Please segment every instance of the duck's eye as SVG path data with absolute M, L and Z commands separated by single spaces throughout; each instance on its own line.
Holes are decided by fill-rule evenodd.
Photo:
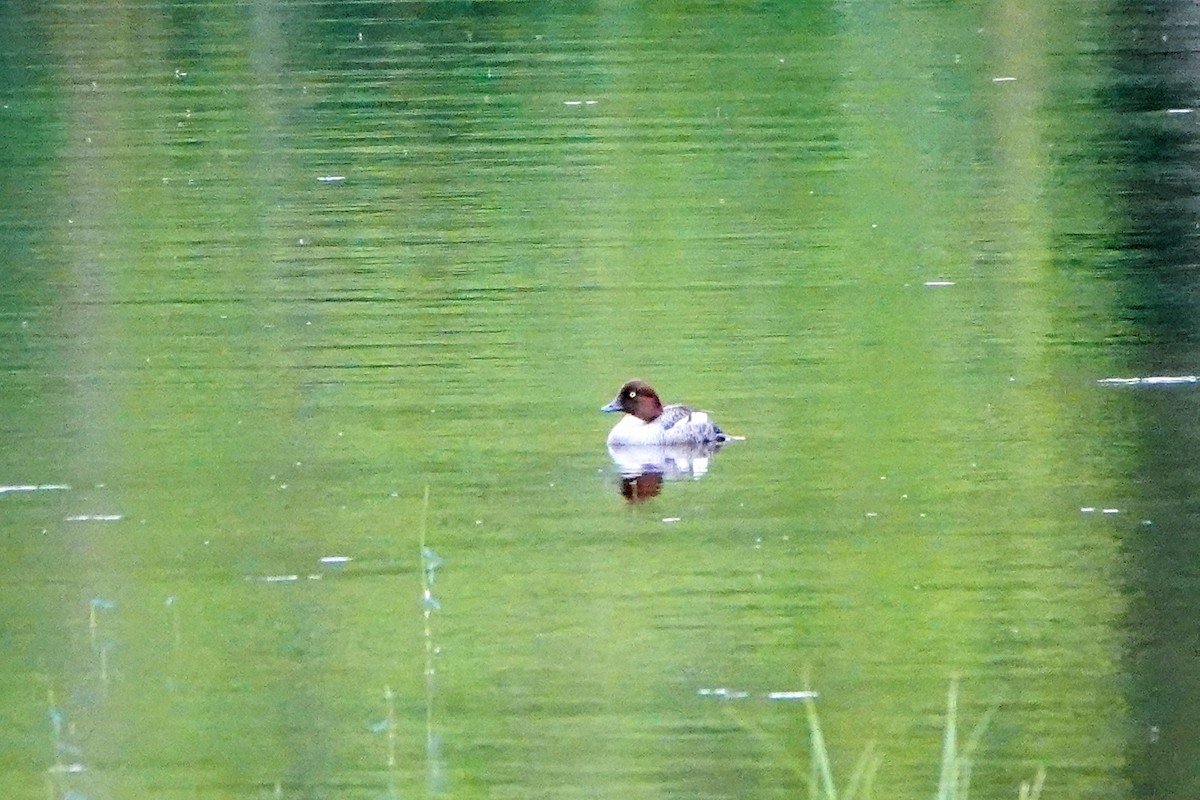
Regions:
M 631 390 L 628 394 L 628 398 L 632 399 L 636 397 L 636 392 Z

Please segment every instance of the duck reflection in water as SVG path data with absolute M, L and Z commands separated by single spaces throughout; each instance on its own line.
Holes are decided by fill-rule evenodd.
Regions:
M 621 494 L 631 502 L 640 502 L 658 495 L 665 480 L 697 479 L 706 474 L 712 455 L 728 442 L 743 439 L 726 433 L 710 420 L 708 413 L 682 404 L 663 405 L 652 387 L 641 380 L 630 380 L 621 387 L 613 401 L 600 409 L 605 412 L 620 412 L 624 415 L 609 434 L 607 442 L 610 455 L 621 472 Z
M 723 443 L 658 446 L 642 445 L 608 445 L 608 451 L 620 474 L 620 493 L 631 503 L 641 502 L 657 496 L 661 491 L 664 481 L 698 479 L 704 476 L 708 470 L 711 457 L 722 447 Z

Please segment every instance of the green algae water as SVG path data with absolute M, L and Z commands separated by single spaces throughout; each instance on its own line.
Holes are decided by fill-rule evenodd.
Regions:
M 947 685 L 958 675 L 961 733 L 992 714 L 973 758 L 972 797 L 1011 798 L 1044 767 L 1046 798 L 1191 797 L 1200 789 L 1193 624 L 1198 610 L 1196 245 L 1194 32 L 1183 7 L 870 4 L 593 6 L 502 2 L 8 5 L 0 18 L 0 559 L 1 784 L 11 798 L 791 798 L 808 796 L 809 722 L 793 693 L 812 688 L 839 787 L 868 743 L 880 754 L 874 796 L 930 797 L 937 789 Z M 614 419 L 596 411 L 631 376 L 650 380 L 666 400 L 695 403 L 745 439 L 631 502 L 603 441 Z

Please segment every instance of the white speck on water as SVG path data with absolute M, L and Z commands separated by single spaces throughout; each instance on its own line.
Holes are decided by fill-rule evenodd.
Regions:
M 90 521 L 111 522 L 123 520 L 123 515 L 117 514 L 81 514 L 79 515 L 73 515 L 65 517 L 64 521 L 76 522 L 79 521 Z
M 1080 510 L 1083 513 L 1092 513 L 1095 511 L 1095 507 L 1088 506 L 1090 507 L 1081 507 Z
M 1187 114 L 1193 113 L 1194 109 L 1189 107 L 1183 108 L 1170 108 L 1166 110 L 1166 113 L 1170 115 Z
M 1100 513 L 1105 514 L 1111 515 L 1120 513 L 1118 508 L 1104 508 Z
M 1014 76 L 1001 76 L 992 78 L 992 83 L 997 83 L 1012 82 L 1018 79 Z
M 666 517 L 662 519 L 662 522 L 668 524 L 677 522 L 682 519 L 679 517 Z
M 954 286 L 956 282 L 945 280 L 932 280 L 924 282 L 925 287 L 945 287 Z
M 344 564 L 353 560 L 352 557 L 337 555 L 325 556 L 320 558 L 320 563 L 332 565 Z
M 878 513 L 876 512 L 866 512 L 865 516 L 869 518 L 873 518 L 878 517 Z
M 774 691 L 767 694 L 766 698 L 770 700 L 795 700 L 814 699 L 820 696 L 816 691 Z
M 317 180 L 322 183 L 330 184 L 341 183 L 345 181 L 346 177 L 342 175 L 324 175 L 322 176 L 318 176 Z

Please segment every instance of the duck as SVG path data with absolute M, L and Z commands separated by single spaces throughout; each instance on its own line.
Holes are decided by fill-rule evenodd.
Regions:
M 711 421 L 708 413 L 682 404 L 663 405 L 656 391 L 645 381 L 634 379 L 626 382 L 617 393 L 614 399 L 599 410 L 609 413 L 623 412 L 624 416 L 611 430 L 606 441 L 609 447 L 634 446 L 717 445 L 745 438 L 728 434 Z

